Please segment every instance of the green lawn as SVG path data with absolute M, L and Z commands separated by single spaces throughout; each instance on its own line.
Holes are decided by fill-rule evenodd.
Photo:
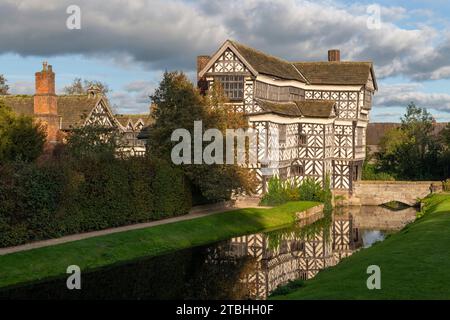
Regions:
M 427 198 L 424 216 L 384 241 L 365 250 L 359 251 L 336 266 L 320 272 L 317 277 L 302 283 L 301 281 L 289 285 L 291 291 L 284 295 L 272 297 L 274 299 L 450 299 L 450 194 L 440 194 Z M 366 285 L 367 277 L 366 270 L 369 265 L 378 265 L 381 269 L 381 290 L 368 290 Z
M 154 256 L 185 248 L 206 244 L 243 234 L 258 232 L 267 229 L 276 228 L 294 222 L 294 213 L 315 206 L 318 202 L 292 202 L 270 209 L 254 208 L 237 210 L 186 221 L 176 222 L 144 229 L 130 231 L 102 236 L 68 243 L 0 256 L 0 287 L 3 287 L 65 274 L 68 265 L 78 265 L 82 271 L 138 258 Z

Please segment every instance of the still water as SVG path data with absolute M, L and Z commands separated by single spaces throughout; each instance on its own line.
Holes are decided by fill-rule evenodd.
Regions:
M 296 279 L 311 279 L 322 269 L 335 265 L 358 250 L 372 246 L 376 242 L 384 240 L 387 234 L 395 232 L 415 219 L 416 211 L 411 208 L 396 212 L 380 207 L 347 207 L 328 216 L 321 214 L 302 221 L 295 225 L 267 232 L 240 236 L 210 245 L 186 249 L 162 256 L 134 261 L 82 274 L 82 290 L 67 290 L 65 278 L 54 279 L 15 288 L 0 292 L 0 299 L 239 299 L 264 299 L 279 286 Z

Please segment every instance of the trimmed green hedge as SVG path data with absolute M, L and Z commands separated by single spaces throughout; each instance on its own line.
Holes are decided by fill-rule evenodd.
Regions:
M 90 231 L 164 218 L 187 213 L 191 206 L 190 192 L 182 172 L 163 161 L 153 161 L 143 158 L 133 158 L 131 159 L 114 159 L 108 162 L 92 159 L 76 163 L 60 161 L 42 165 L 32 164 L 7 164 L 0 167 L 0 247 L 12 246 L 32 241 L 47 239 L 75 233 Z

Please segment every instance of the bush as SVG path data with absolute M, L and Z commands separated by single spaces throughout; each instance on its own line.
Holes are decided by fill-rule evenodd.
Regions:
M 363 166 L 362 179 L 363 180 L 378 180 L 389 181 L 393 181 L 395 180 L 393 176 L 388 173 L 384 172 L 379 172 L 375 166 L 366 162 Z
M 329 213 L 332 209 L 332 202 L 331 204 L 332 194 L 330 188 L 330 177 L 327 175 L 323 184 L 323 188 L 321 183 L 316 181 L 312 178 L 305 178 L 299 187 L 286 181 L 283 181 L 276 176 L 269 180 L 267 193 L 263 196 L 260 202 L 260 205 L 264 205 L 273 206 L 282 204 L 288 201 L 312 201 L 323 202 L 325 206 L 324 210 Z
M 42 165 L 21 163 L 9 164 L 0 167 L 0 246 L 4 247 L 76 233 L 96 230 L 158 219 L 187 213 L 191 205 L 190 191 L 185 182 L 183 172 L 164 162 L 142 158 L 120 159 L 112 159 L 107 162 L 93 158 L 88 158 L 81 161 L 71 161 L 67 159 Z
M 289 200 L 289 197 L 285 182 L 278 178 L 278 176 L 275 176 L 269 179 L 268 186 L 268 190 L 266 194 L 262 198 L 260 204 L 263 205 L 274 206 L 282 204 Z
M 299 188 L 299 200 L 308 201 L 322 201 L 323 199 L 323 191 L 322 187 L 320 183 L 315 181 L 313 178 L 305 178 Z
M 152 190 L 158 191 L 158 197 L 155 197 L 153 209 L 155 217 L 162 218 L 177 215 L 186 212 L 191 208 L 192 202 L 191 196 L 186 179 L 181 168 L 175 168 L 163 161 L 156 161 L 155 175 L 152 181 Z
M 5 104 L 0 100 L 0 163 L 19 161 L 31 162 L 38 158 L 42 153 L 46 138 L 45 128 L 30 117 L 14 114 L 10 108 L 4 105 Z

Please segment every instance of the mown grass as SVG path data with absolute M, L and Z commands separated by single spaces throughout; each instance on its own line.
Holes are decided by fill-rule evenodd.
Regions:
M 288 287 L 278 290 L 279 295 L 274 295 L 271 299 L 450 299 L 450 194 L 436 194 L 424 200 L 425 205 L 423 216 L 397 233 L 370 248 L 358 252 L 346 259 L 336 266 L 322 271 L 313 279 L 297 283 L 291 283 Z M 366 282 L 369 275 L 366 271 L 369 265 L 378 265 L 381 269 L 381 290 L 368 290 Z
M 38 280 L 63 275 L 69 265 L 78 265 L 83 271 L 145 257 L 149 257 L 163 254 L 173 251 L 223 240 L 234 236 L 262 231 L 268 229 L 280 227 L 294 222 L 294 213 L 318 205 L 317 202 L 302 201 L 304 202 L 291 202 L 271 209 L 256 208 L 242 209 L 190 220 L 161 225 L 148 228 L 107 235 L 58 245 L 0 256 L 0 287 L 4 287 Z

